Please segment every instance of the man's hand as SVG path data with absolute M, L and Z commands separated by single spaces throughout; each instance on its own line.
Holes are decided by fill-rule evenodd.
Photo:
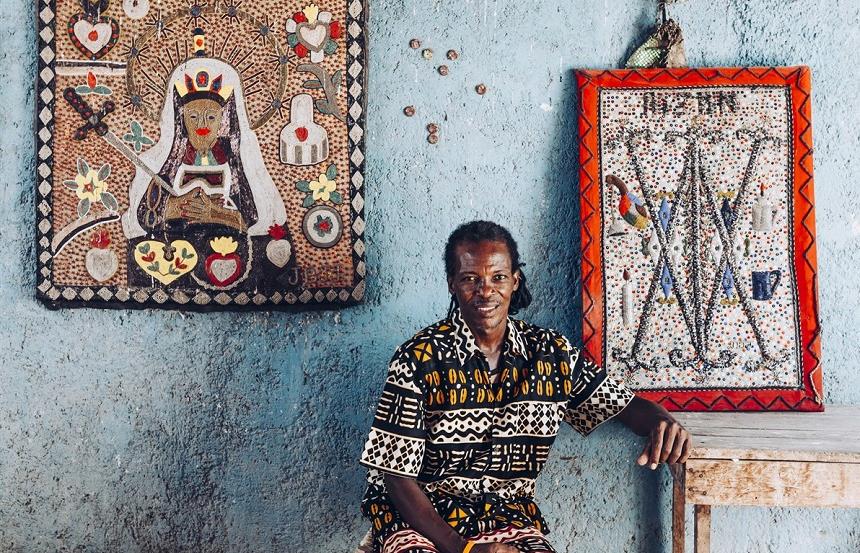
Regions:
M 670 416 L 660 417 L 657 423 L 650 432 L 649 440 L 642 453 L 637 460 L 637 464 L 641 466 L 647 465 L 653 470 L 657 468 L 660 463 L 682 463 L 687 460 L 692 446 L 692 438 L 689 432 L 679 423 Z
M 648 436 L 649 440 L 642 453 L 637 459 L 637 463 L 641 466 L 648 465 L 653 471 L 661 462 L 682 463 L 686 461 L 692 447 L 692 436 L 665 408 L 651 401 L 638 397 L 634 397 L 618 416 L 621 421 L 640 436 Z
M 483 544 L 476 544 L 471 550 L 472 553 L 520 553 L 519 549 L 510 545 L 499 543 L 487 543 Z

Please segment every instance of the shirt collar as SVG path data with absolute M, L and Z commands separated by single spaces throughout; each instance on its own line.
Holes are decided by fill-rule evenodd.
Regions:
M 450 318 L 450 322 L 455 334 L 456 351 L 461 364 L 465 364 L 471 357 L 482 353 L 476 342 L 472 332 L 463 318 L 459 307 L 454 309 Z M 504 348 L 503 353 L 515 355 L 527 360 L 527 350 L 523 334 L 516 321 L 508 316 Z

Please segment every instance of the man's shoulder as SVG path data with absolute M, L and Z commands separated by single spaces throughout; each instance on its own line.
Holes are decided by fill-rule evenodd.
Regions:
M 420 330 L 398 347 L 393 357 L 401 359 L 420 362 L 429 362 L 440 357 L 439 353 L 448 353 L 455 345 L 455 332 L 451 321 L 447 319 L 442 319 Z
M 520 333 L 528 349 L 533 352 L 556 353 L 568 353 L 573 349 L 570 342 L 566 336 L 560 332 L 552 328 L 538 326 L 519 319 L 510 319 Z

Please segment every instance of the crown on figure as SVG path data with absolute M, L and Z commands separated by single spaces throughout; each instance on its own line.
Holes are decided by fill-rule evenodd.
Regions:
M 210 72 L 205 69 L 200 69 L 193 76 L 185 74 L 184 79 L 176 82 L 175 87 L 182 103 L 197 99 L 208 98 L 216 101 L 223 106 L 229 98 L 233 90 L 233 86 L 222 86 L 223 76 L 210 77 Z M 197 27 L 193 31 L 192 47 L 196 58 L 205 57 L 205 34 L 202 28 Z
M 182 102 L 186 103 L 192 100 L 207 98 L 214 100 L 223 106 L 229 98 L 233 90 L 233 86 L 223 86 L 223 76 L 219 75 L 213 78 L 206 69 L 200 69 L 193 76 L 185 74 L 183 80 L 176 81 L 175 86 L 177 92 Z

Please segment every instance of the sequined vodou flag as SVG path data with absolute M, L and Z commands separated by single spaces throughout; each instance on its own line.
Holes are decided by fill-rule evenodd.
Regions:
M 578 72 L 581 95 L 580 140 L 583 245 L 584 343 L 588 354 L 639 393 L 675 410 L 821 410 L 822 402 L 811 153 L 810 72 L 806 67 L 782 68 L 688 69 Z
M 178 307 L 192 309 L 264 309 L 349 304 L 362 300 L 365 280 L 364 206 L 365 0 L 258 0 L 39 0 L 37 7 L 39 65 L 37 79 L 37 295 L 51 306 Z

